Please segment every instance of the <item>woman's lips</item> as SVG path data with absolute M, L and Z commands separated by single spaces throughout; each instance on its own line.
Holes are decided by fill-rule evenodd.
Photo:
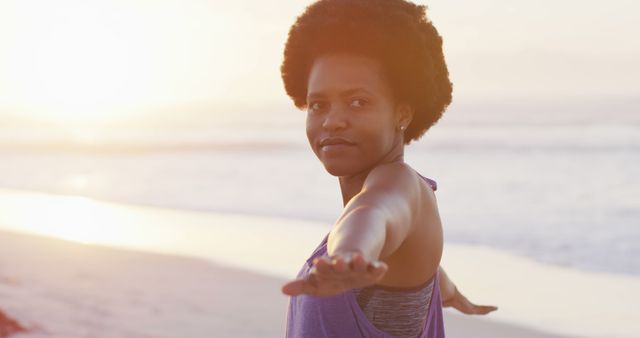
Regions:
M 335 144 L 325 145 L 321 147 L 321 150 L 326 153 L 337 152 L 345 150 L 354 146 L 355 145 L 351 144 L 342 143 L 340 144 Z
M 337 152 L 342 151 L 354 146 L 355 144 L 347 139 L 339 137 L 329 137 L 321 140 L 320 147 L 321 151 L 326 152 Z

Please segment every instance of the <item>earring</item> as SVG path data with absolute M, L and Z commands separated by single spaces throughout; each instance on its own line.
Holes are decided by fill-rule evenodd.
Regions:
M 404 125 L 400 127 L 400 130 L 404 131 L 406 127 Z

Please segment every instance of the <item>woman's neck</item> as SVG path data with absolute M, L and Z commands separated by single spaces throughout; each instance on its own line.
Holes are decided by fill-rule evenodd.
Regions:
M 399 163 L 404 163 L 404 145 L 400 144 L 391 151 L 381 160 L 371 167 L 366 170 L 350 176 L 340 176 L 339 181 L 343 202 L 343 207 L 356 195 L 360 192 L 369 173 L 376 167 L 383 164 L 401 162 Z

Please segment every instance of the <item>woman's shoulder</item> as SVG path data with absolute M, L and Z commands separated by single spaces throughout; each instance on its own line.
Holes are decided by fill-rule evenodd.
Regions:
M 397 178 L 414 179 L 420 176 L 416 176 L 417 172 L 407 164 L 403 162 L 392 162 L 388 163 L 379 164 L 372 168 L 370 172 L 369 171 L 369 176 L 379 176 Z
M 434 179 L 424 176 L 408 164 L 403 162 L 393 162 L 389 163 L 381 164 L 371 170 L 368 178 L 381 180 L 385 182 L 393 182 L 393 184 L 406 184 L 412 186 L 418 186 L 422 185 L 427 187 L 433 191 L 437 190 L 437 183 Z

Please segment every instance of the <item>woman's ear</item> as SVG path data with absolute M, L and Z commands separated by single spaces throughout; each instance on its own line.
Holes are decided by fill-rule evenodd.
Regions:
M 411 105 L 403 103 L 404 104 L 398 104 L 396 108 L 396 118 L 397 128 L 404 131 L 412 121 L 414 113 L 414 109 Z

